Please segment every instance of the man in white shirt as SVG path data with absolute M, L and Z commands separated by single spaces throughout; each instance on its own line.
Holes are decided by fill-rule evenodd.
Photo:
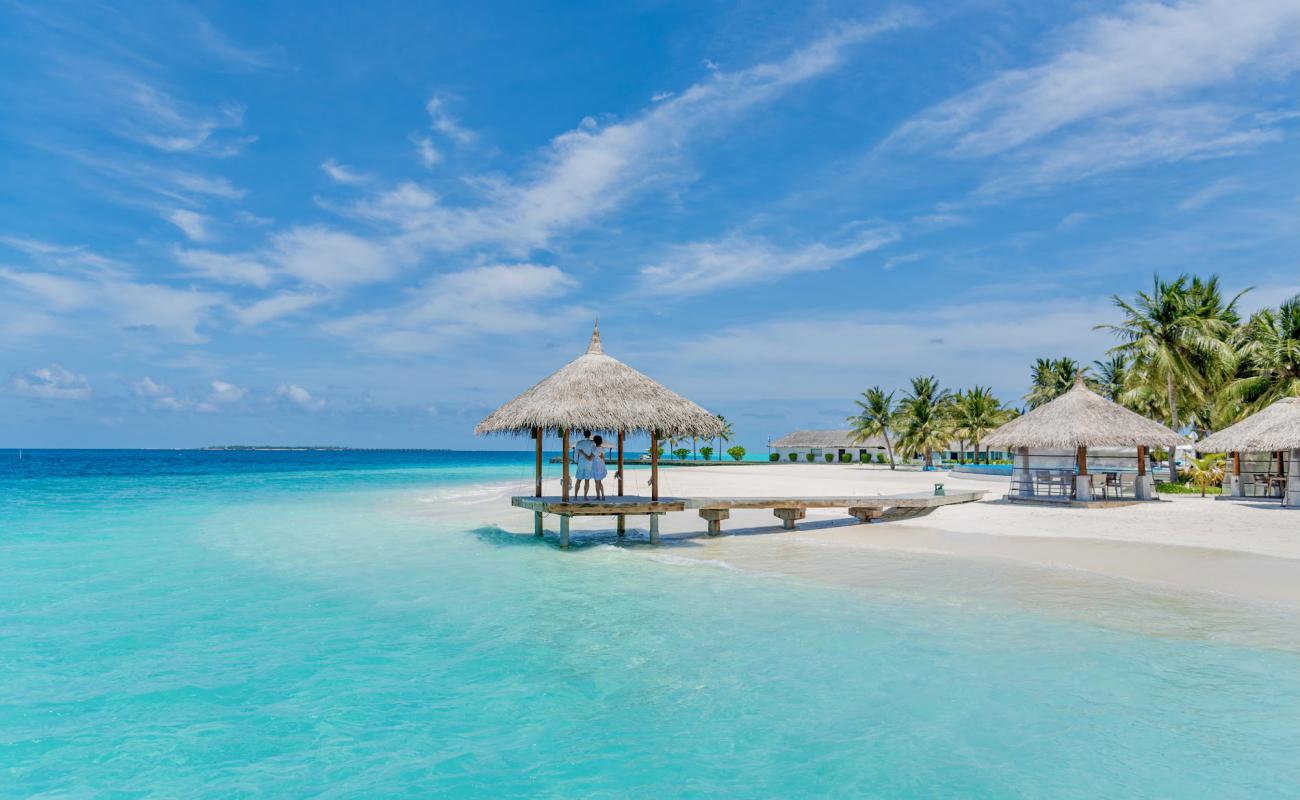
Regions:
M 591 438 L 591 430 L 584 430 L 582 439 L 577 442 L 574 447 L 576 466 L 575 494 L 578 487 L 582 487 L 584 499 L 587 501 L 593 475 L 594 459 L 596 452 L 597 446 Z

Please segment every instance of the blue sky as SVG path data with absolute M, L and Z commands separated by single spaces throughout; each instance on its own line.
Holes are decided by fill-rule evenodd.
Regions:
M 1293 0 L 1152 2 L 738 3 L 452 3 L 111 5 L 0 1 L 0 441 L 7 446 L 189 446 L 239 442 L 417 447 L 518 446 L 471 436 L 484 413 L 581 352 L 597 316 L 608 351 L 732 420 L 751 450 L 792 428 L 840 426 L 858 390 L 932 373 L 953 389 L 985 383 L 1011 402 L 1023 395 L 1034 357 L 1096 359 L 1110 343 L 1091 326 L 1114 318 L 1109 297 L 1148 285 L 1154 272 L 1219 272 L 1231 289 L 1253 286 L 1245 307 L 1276 303 L 1300 290 L 1300 5 Z

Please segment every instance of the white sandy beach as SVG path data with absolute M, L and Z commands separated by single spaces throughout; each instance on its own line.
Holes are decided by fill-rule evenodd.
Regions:
M 704 524 L 694 511 L 665 515 L 661 526 L 666 539 L 688 539 L 694 545 L 673 550 L 684 557 L 718 559 L 753 568 L 780 569 L 789 546 L 813 543 L 833 549 L 837 559 L 850 560 L 880 549 L 1006 560 L 1034 566 L 1085 571 L 1157 585 L 1300 607 L 1300 511 L 1281 510 L 1276 503 L 1239 503 L 1185 495 L 1163 497 L 1161 502 L 1105 509 L 1086 509 L 1015 505 L 1002 501 L 1008 479 L 974 477 L 942 472 L 897 471 L 853 465 L 774 465 L 664 469 L 664 496 L 872 495 L 931 490 L 940 481 L 950 490 L 988 490 L 983 502 L 943 507 L 920 519 L 860 526 L 841 510 L 811 510 L 797 532 L 783 531 L 770 511 L 734 510 L 720 538 L 703 537 Z M 610 519 L 574 519 L 574 534 L 612 528 Z M 649 472 L 629 469 L 628 494 L 643 494 Z M 508 529 L 523 529 L 524 512 L 512 509 Z

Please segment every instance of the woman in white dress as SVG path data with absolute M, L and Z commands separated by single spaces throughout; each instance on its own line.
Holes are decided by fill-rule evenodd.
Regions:
M 603 481 L 607 475 L 607 469 L 605 461 L 605 449 L 603 445 L 603 439 L 599 434 L 593 437 L 594 448 L 591 471 L 591 476 L 595 483 L 597 500 L 605 500 Z

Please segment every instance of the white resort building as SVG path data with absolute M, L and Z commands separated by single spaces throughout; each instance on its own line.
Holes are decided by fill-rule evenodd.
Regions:
M 881 457 L 889 458 L 883 437 L 871 437 L 855 444 L 852 430 L 797 430 L 769 443 L 769 452 L 783 462 L 788 461 L 807 462 L 811 453 L 813 463 L 824 463 L 829 453 L 831 462 L 859 462 L 865 459 L 875 462 Z M 946 450 L 934 452 L 935 461 L 976 460 L 972 444 L 952 441 Z M 1011 457 L 1004 451 L 989 451 L 986 456 L 990 460 L 1006 460 Z M 895 454 L 900 462 L 906 460 L 902 454 Z

